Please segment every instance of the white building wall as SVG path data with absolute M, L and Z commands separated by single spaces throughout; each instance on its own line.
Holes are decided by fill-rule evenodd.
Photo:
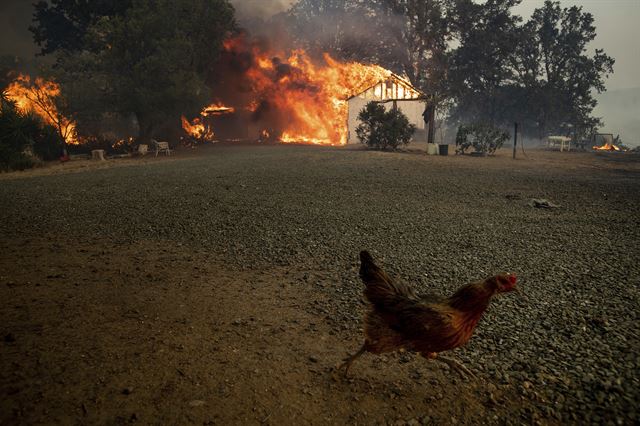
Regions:
M 347 144 L 356 144 L 360 143 L 355 130 L 360 123 L 358 116 L 360 112 L 365 106 L 369 102 L 374 99 L 366 99 L 359 96 L 351 98 L 348 102 L 348 129 Z M 417 129 L 425 130 L 425 124 L 423 114 L 425 107 L 425 101 L 412 99 L 410 100 L 400 100 L 396 101 L 398 107 L 408 118 L 410 123 L 414 124 Z M 383 104 L 388 109 L 393 108 L 393 100 Z

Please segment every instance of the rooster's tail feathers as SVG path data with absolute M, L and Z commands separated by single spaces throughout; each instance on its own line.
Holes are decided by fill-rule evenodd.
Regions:
M 362 280 L 365 285 L 364 295 L 373 305 L 380 309 L 390 308 L 396 304 L 401 299 L 411 298 L 414 296 L 412 291 L 407 287 L 401 284 L 395 284 L 386 273 L 374 263 L 372 256 L 366 251 L 361 251 L 360 256 L 361 264 L 359 273 Z

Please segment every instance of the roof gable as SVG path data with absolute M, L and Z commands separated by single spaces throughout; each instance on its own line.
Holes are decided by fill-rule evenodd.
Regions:
M 392 73 L 388 78 L 381 80 L 359 93 L 349 98 L 359 97 L 365 99 L 377 100 L 381 101 L 398 100 L 424 99 L 427 96 L 423 92 L 411 85 L 411 83 L 405 79 L 397 75 Z

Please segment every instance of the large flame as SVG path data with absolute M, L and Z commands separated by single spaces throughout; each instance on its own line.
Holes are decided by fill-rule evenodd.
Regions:
M 341 145 L 346 144 L 347 138 L 347 128 L 346 124 L 348 111 L 347 99 L 391 76 L 391 72 L 379 66 L 356 63 L 342 63 L 335 60 L 326 53 L 321 60 L 314 63 L 304 50 L 295 50 L 287 54 L 283 52 L 268 52 L 256 45 L 249 46 L 242 37 L 226 41 L 224 46 L 226 51 L 242 57 L 250 56 L 252 61 L 245 73 L 252 95 L 248 103 L 243 106 L 243 110 L 253 112 L 255 122 L 261 122 L 263 116 L 277 116 L 278 124 L 271 123 L 269 131 L 273 137 L 282 142 Z
M 32 111 L 46 123 L 55 127 L 67 144 L 80 144 L 77 136 L 75 123 L 62 115 L 59 111 L 55 103 L 56 98 L 60 96 L 60 88 L 58 84 L 52 81 L 48 81 L 37 77 L 33 83 L 28 75 L 20 75 L 12 82 L 6 90 L 7 97 L 11 100 L 15 102 L 18 109 L 23 112 L 27 112 Z

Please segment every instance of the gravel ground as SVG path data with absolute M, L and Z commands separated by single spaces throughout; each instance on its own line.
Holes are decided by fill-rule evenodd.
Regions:
M 285 146 L 218 146 L 189 154 L 179 153 L 175 159 L 157 159 L 108 168 L 44 176 L 4 175 L 0 181 L 0 232 L 4 238 L 18 240 L 46 234 L 99 237 L 123 243 L 157 239 L 207 251 L 236 269 L 249 271 L 272 266 L 286 269 L 306 287 L 327 295 L 325 299 L 307 307 L 357 346 L 361 338 L 361 287 L 357 275 L 359 250 L 368 249 L 392 275 L 415 286 L 417 290 L 449 294 L 464 283 L 502 271 L 516 272 L 525 298 L 508 295 L 495 301 L 468 346 L 455 351 L 455 356 L 487 380 L 498 385 L 509 385 L 530 403 L 528 420 L 541 416 L 549 421 L 631 424 L 640 420 L 640 372 L 638 318 L 640 271 L 640 158 L 630 155 L 531 151 L 526 159 L 512 160 L 506 150 L 493 158 L 427 157 L 416 152 L 386 153 L 350 149 Z M 533 198 L 546 198 L 560 207 L 540 210 L 529 205 Z

